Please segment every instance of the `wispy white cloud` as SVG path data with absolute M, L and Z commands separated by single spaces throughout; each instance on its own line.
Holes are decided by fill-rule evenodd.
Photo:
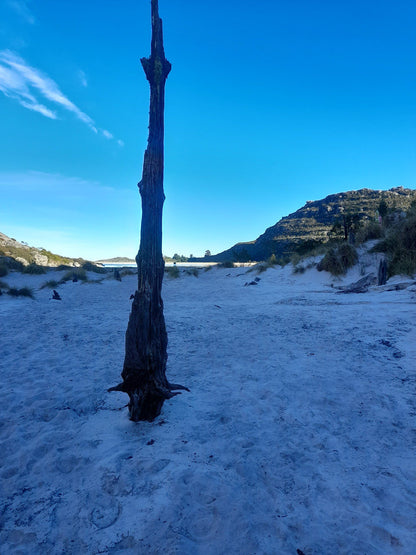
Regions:
M 57 119 L 56 113 L 52 111 L 45 106 L 36 102 L 37 101 L 31 102 L 27 102 L 23 100 L 20 100 L 20 104 L 24 107 L 37 112 L 51 119 Z
M 7 5 L 14 11 L 26 22 L 32 25 L 35 24 L 36 20 L 31 11 L 26 0 L 7 0 Z
M 117 143 L 120 147 L 124 147 L 124 143 L 125 144 L 123 140 L 119 139 L 118 141 L 117 139 Z
M 97 132 L 95 124 L 91 117 L 83 112 L 70 100 L 61 92 L 58 86 L 53 80 L 43 73 L 27 64 L 23 59 L 11 51 L 5 50 L 0 53 L 0 62 L 5 64 L 5 68 L 14 73 L 17 82 L 18 79 L 27 89 L 30 87 L 39 91 L 44 98 L 57 104 L 72 113 L 79 119 L 87 125 L 94 131 Z M 21 91 L 21 87 L 12 89 L 18 93 Z M 10 85 L 10 79 L 5 83 Z
M 39 102 L 30 91 L 25 79 L 17 72 L 11 68 L 0 64 L 0 90 L 7 96 L 16 100 L 23 106 L 31 110 L 33 110 L 43 114 L 43 115 L 52 119 L 57 119 L 56 113 Z
M 88 87 L 88 83 L 86 75 L 84 71 L 80 70 L 78 72 L 78 77 L 80 81 L 82 86 L 84 87 Z
M 23 107 L 40 113 L 46 117 L 53 119 L 57 119 L 58 117 L 56 112 L 45 105 L 37 99 L 36 94 L 40 94 L 42 101 L 49 101 L 66 110 L 74 115 L 91 129 L 95 133 L 101 132 L 104 137 L 108 139 L 114 139 L 113 135 L 108 131 L 104 129 L 99 130 L 91 117 L 84 112 L 66 96 L 62 92 L 56 82 L 39 70 L 30 66 L 26 61 L 15 53 L 9 50 L 4 50 L 0 52 L 0 90 L 5 95 L 18 101 Z

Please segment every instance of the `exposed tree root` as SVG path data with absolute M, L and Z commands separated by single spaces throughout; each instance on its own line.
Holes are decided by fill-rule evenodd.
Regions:
M 122 382 L 116 386 L 109 388 L 107 392 L 118 391 L 128 393 L 130 400 L 128 404 L 129 412 L 129 416 L 132 421 L 152 421 L 160 414 L 164 401 L 182 393 L 178 390 L 190 391 L 188 388 L 179 384 L 171 384 L 167 382 L 166 386 L 151 384 L 152 383 L 141 384 L 133 383 L 133 379 Z

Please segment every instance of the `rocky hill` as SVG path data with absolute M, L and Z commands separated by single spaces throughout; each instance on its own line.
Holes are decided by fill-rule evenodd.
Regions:
M 35 247 L 31 247 L 24 243 L 22 243 L 13 238 L 11 238 L 0 232 L 0 262 L 11 259 L 24 266 L 31 264 L 42 266 L 56 267 L 62 265 L 78 267 L 85 263 L 85 260 L 80 258 L 76 259 L 64 257 L 52 253 L 44 249 L 40 249 Z
M 343 219 L 343 215 L 354 215 L 362 221 L 376 220 L 378 216 L 377 208 L 383 199 L 390 210 L 405 211 L 409 208 L 412 201 L 416 200 L 416 190 L 397 187 L 386 191 L 367 189 L 346 192 L 330 195 L 323 199 L 315 201 L 309 201 L 301 208 L 295 212 L 283 218 L 274 225 L 270 227 L 254 241 L 243 243 L 238 243 L 232 247 L 216 255 L 194 260 L 215 261 L 244 261 L 251 260 L 255 261 L 264 260 L 274 254 L 279 257 L 292 253 L 301 242 L 308 241 L 324 242 L 328 240 L 330 232 L 335 224 Z

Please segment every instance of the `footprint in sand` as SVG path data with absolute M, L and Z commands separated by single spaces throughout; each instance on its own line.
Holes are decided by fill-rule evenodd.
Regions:
M 56 462 L 56 469 L 60 472 L 66 474 L 67 474 L 73 471 L 82 459 L 74 456 L 70 456 L 70 457 L 59 459 Z
M 162 471 L 165 468 L 171 463 L 170 459 L 160 459 L 153 464 L 150 470 L 155 473 Z
M 205 540 L 210 537 L 216 537 L 218 526 L 218 517 L 214 507 L 210 508 L 202 508 L 202 507 L 192 512 L 188 519 L 188 524 L 187 526 L 189 533 L 194 541 Z
M 95 507 L 90 514 L 90 521 L 99 529 L 104 529 L 109 527 L 115 523 L 119 517 L 121 512 L 121 506 L 119 502 L 112 497 L 108 496 L 98 496 L 94 501 Z

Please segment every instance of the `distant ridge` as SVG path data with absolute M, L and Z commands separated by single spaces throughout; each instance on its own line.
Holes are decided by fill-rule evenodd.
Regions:
M 328 240 L 328 235 L 333 226 L 345 213 L 358 214 L 363 221 L 377 218 L 377 206 L 384 199 L 388 207 L 405 211 L 409 208 L 412 201 L 416 199 L 416 190 L 397 187 L 386 191 L 369 189 L 363 189 L 333 194 L 316 201 L 309 201 L 301 208 L 295 212 L 283 218 L 274 225 L 270 227 L 254 241 L 238 243 L 232 247 L 215 255 L 202 258 L 193 259 L 193 261 L 207 261 L 214 262 L 251 260 L 256 261 L 265 260 L 273 254 L 279 257 L 292 253 L 298 244 L 306 240 L 323 241 Z
M 136 260 L 126 257 L 113 257 L 115 258 L 103 259 L 95 261 L 96 264 L 134 264 Z

